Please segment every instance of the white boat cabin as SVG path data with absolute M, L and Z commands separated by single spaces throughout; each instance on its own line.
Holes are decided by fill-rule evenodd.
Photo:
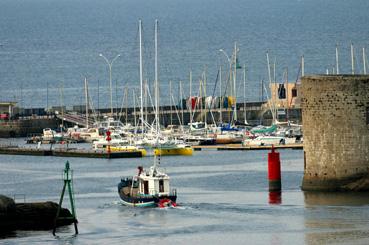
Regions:
M 148 195 L 159 195 L 157 196 L 165 195 L 169 195 L 170 193 L 170 185 L 169 183 L 170 179 L 168 175 L 159 171 L 158 169 L 152 166 L 149 171 L 144 171 L 140 173 L 138 178 L 139 180 L 139 191 L 141 194 Z

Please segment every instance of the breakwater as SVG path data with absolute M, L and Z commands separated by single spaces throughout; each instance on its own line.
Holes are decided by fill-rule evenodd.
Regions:
M 3 195 L 0 195 L 0 234 L 17 230 L 48 230 L 53 228 L 55 224 L 55 219 L 59 204 L 52 202 L 15 203 L 13 199 Z M 60 217 L 64 218 L 57 221 L 56 226 L 68 225 L 74 222 L 70 219 L 67 218 L 73 217 L 72 216 L 69 210 L 61 207 L 60 213 Z
M 44 128 L 55 128 L 60 124 L 59 119 L 53 116 L 41 116 L 43 117 L 35 116 L 27 118 L 22 118 L 15 120 L 0 120 L 0 137 L 6 138 L 7 137 L 25 137 L 30 134 L 34 134 L 41 133 Z
M 130 151 L 114 152 L 108 153 L 103 150 L 97 150 L 77 149 L 71 148 L 73 149 L 64 148 L 66 149 L 42 149 L 26 147 L 8 146 L 0 146 L 0 154 L 15 155 L 24 155 L 43 156 L 47 156 L 70 157 L 75 157 L 98 158 L 109 158 L 107 159 L 116 158 L 129 158 L 142 157 L 142 152 L 138 151 Z
M 192 120 L 206 122 L 209 124 L 220 122 L 232 122 L 236 117 L 239 122 L 243 123 L 246 121 L 251 125 L 255 125 L 259 124 L 270 125 L 272 121 L 272 115 L 267 104 L 263 102 L 250 102 L 246 103 L 237 103 L 236 110 L 229 108 L 222 108 L 202 109 L 196 108 L 193 110 L 187 109 L 183 109 L 173 106 L 161 106 L 159 110 L 160 123 L 164 126 L 171 125 L 187 125 Z M 40 134 L 44 128 L 57 128 L 63 125 L 66 127 L 71 127 L 75 125 L 84 126 L 86 120 L 85 116 L 86 112 L 85 106 L 73 106 L 72 108 L 60 107 L 53 107 L 48 113 L 48 115 L 29 114 L 18 114 L 16 119 L 12 120 L 0 120 L 0 137 L 26 137 L 32 134 Z M 132 126 L 139 122 L 140 114 L 139 108 L 113 108 L 113 116 L 119 119 L 124 123 L 130 123 Z M 110 107 L 93 111 L 89 109 L 89 119 L 90 125 L 97 120 L 101 120 L 107 116 L 111 116 L 111 112 Z M 288 119 L 300 123 L 302 118 L 300 108 L 290 108 L 288 111 Z M 151 108 L 144 108 L 144 119 L 149 123 L 153 122 L 155 118 L 155 109 Z M 67 115 L 79 115 L 79 121 L 69 120 Z M 278 116 L 280 121 L 286 120 L 287 114 L 282 114 Z M 30 111 L 44 111 L 42 110 L 27 110 Z M 234 114 L 235 110 L 237 114 L 235 118 Z

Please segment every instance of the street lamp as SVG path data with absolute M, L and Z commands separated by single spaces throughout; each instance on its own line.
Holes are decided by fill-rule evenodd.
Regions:
M 117 58 L 121 56 L 119 53 L 110 63 L 109 61 L 104 55 L 100 53 L 99 56 L 103 58 L 106 62 L 108 64 L 109 70 L 109 74 L 110 90 L 110 102 L 111 112 L 111 116 L 113 116 L 113 110 L 112 93 L 112 67 L 113 63 Z
M 219 49 L 219 51 L 223 53 L 227 59 L 230 65 L 231 68 L 231 61 L 228 55 L 223 49 Z
M 237 66 L 236 61 L 235 59 L 234 62 L 235 64 L 234 71 L 232 71 L 232 60 L 234 56 L 235 57 L 236 57 L 236 50 L 238 51 L 236 48 L 236 43 L 235 46 L 235 52 L 233 57 L 233 54 L 231 58 L 228 55 L 223 49 L 219 49 L 220 52 L 224 54 L 225 58 L 226 57 L 229 64 L 229 72 L 230 76 L 229 79 L 230 83 L 232 78 L 233 77 L 233 95 L 235 100 L 233 103 L 234 103 L 234 119 L 236 122 L 237 118 L 237 113 L 236 92 L 236 72 Z M 232 72 L 233 72 L 233 75 L 232 77 Z
M 223 49 L 219 49 L 220 52 L 224 54 L 225 58 L 226 57 L 229 64 L 229 81 L 231 81 L 232 75 L 232 64 L 231 57 L 230 59 L 228 55 Z
M 227 58 L 229 65 L 230 78 L 231 80 L 232 65 L 231 57 L 230 59 L 228 55 L 223 49 L 219 49 L 220 52 L 223 53 L 226 58 Z

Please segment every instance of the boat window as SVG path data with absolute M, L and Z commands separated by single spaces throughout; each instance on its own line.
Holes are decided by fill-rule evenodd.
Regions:
M 294 88 L 292 90 L 292 97 L 297 97 L 297 90 L 298 89 Z
M 149 185 L 148 181 L 144 181 L 144 194 L 149 194 Z
M 159 192 L 164 192 L 164 181 L 163 180 L 159 180 Z
M 137 182 L 139 181 L 134 181 L 132 187 L 134 188 L 138 188 L 139 183 Z

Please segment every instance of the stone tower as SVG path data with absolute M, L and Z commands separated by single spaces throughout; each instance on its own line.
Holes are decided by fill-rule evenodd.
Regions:
M 302 86 L 301 90 L 302 102 L 302 113 L 304 136 L 304 174 L 302 185 L 302 190 L 328 191 L 347 190 L 369 190 L 369 76 L 365 75 L 315 75 L 302 77 Z

